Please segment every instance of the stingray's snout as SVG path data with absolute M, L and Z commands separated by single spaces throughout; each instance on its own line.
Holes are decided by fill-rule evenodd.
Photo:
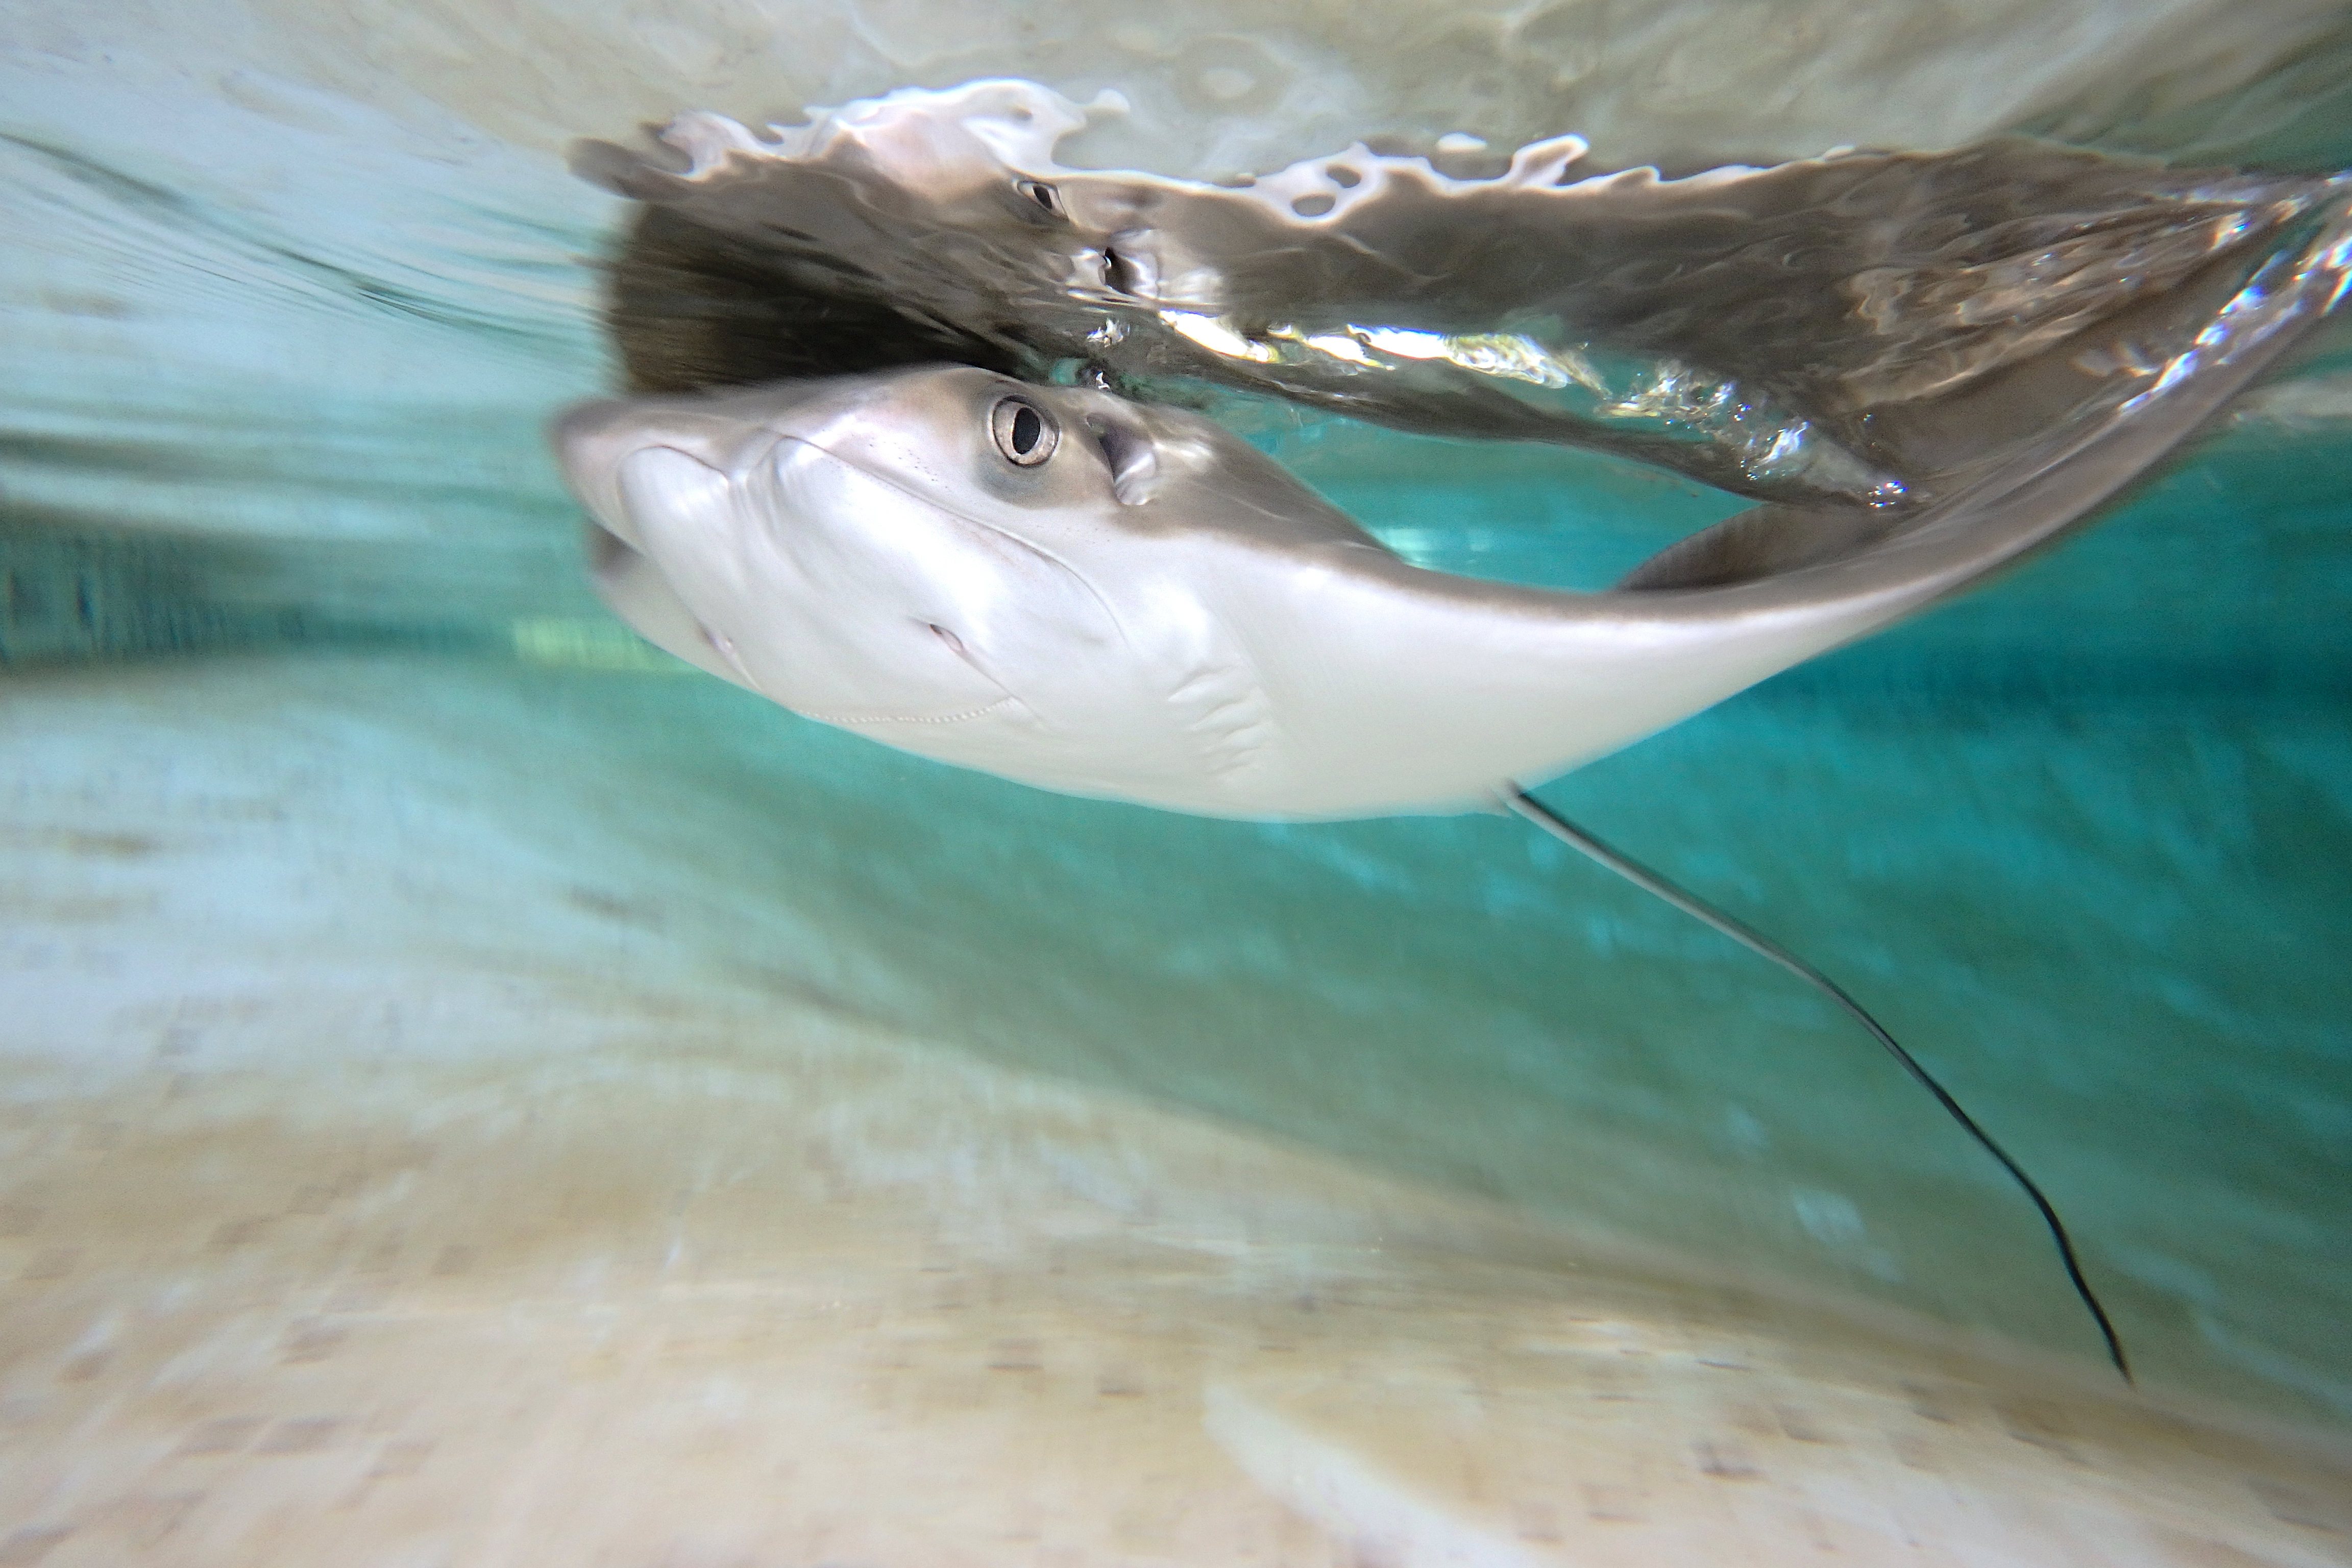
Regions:
M 599 399 L 579 404 L 562 414 L 551 428 L 551 439 L 568 479 L 583 493 L 600 481 L 606 482 L 629 455 L 650 447 L 668 447 L 715 468 L 730 471 L 772 446 L 778 437 L 804 437 L 803 426 L 820 423 L 839 391 L 821 382 L 774 384 L 740 392 L 667 398 Z
M 624 504 L 617 482 L 622 462 L 648 443 L 642 413 L 633 404 L 618 399 L 603 399 L 579 405 L 560 415 L 550 430 L 550 439 L 567 483 L 601 529 L 637 550 L 643 546 Z
M 630 414 L 632 405 L 623 399 L 598 399 L 576 405 L 561 414 L 551 427 L 551 441 L 568 475 L 578 472 Z
M 578 405 L 557 417 L 550 437 L 567 482 L 600 526 L 635 549 L 645 549 L 641 515 L 631 506 L 628 473 L 648 455 L 667 452 L 713 472 L 730 472 L 751 447 L 770 445 L 773 439 L 751 413 L 722 399 L 669 402 L 649 399 L 602 399 Z

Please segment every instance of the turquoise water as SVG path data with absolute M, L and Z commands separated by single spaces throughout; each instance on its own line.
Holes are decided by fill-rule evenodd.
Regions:
M 654 812 L 773 803 L 708 876 L 717 897 L 763 889 L 809 933 L 762 961 L 761 983 L 1004 1063 L 1146 1096 L 1451 1188 L 1885 1299 L 2093 1358 L 2097 1347 L 2016 1192 L 1852 1026 L 1748 954 L 1502 818 L 1404 819 L 1314 826 L 1212 822 L 1042 794 L 895 754 L 638 655 L 579 581 L 572 512 L 540 443 L 545 416 L 604 382 L 593 269 L 619 213 L 541 154 L 254 77 L 233 92 L 133 60 L 14 66 L 0 198 L 13 227 L 0 419 L 6 680 L 121 660 L 376 658 L 512 681 L 573 720 L 575 769 L 622 757 L 676 779 Z M 2149 1382 L 2352 1424 L 2352 353 L 2338 335 L 2087 532 L 1966 600 L 1780 679 L 1544 791 L 1574 817 L 1780 938 L 1846 984 L 1952 1086 L 2059 1199 Z M 1679 480 L 1568 452 L 1482 449 L 1330 425 L 1265 422 L 1260 438 L 1332 499 L 1425 564 L 1525 581 L 1593 586 L 1737 503 Z M 2343 144 L 2304 119 L 2273 150 L 2302 165 Z

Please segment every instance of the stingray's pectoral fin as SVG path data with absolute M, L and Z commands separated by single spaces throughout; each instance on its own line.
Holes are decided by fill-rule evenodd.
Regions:
M 1807 508 L 1769 505 L 1753 508 L 1681 541 L 1644 561 L 1615 585 L 1619 591 L 1659 591 L 1727 587 L 1850 557 L 1885 539 L 1905 520 L 1858 505 Z
M 1759 507 L 1676 543 L 1641 564 L 1616 586 L 1627 593 L 1751 588 L 1795 605 L 1873 595 L 1885 600 L 1888 617 L 1974 582 L 2057 538 L 2162 460 L 2315 327 L 2352 284 L 2352 201 L 2340 197 L 2316 211 L 2290 243 L 2263 258 L 2223 258 L 2187 285 L 2113 316 L 2030 359 L 1943 398 L 1891 405 L 1872 415 L 1881 440 L 1904 453 L 1921 479 L 1908 503 Z

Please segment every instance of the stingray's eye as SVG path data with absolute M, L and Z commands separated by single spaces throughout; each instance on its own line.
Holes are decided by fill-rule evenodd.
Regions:
M 1062 216 L 1063 209 L 1057 190 L 1052 184 L 1031 179 L 1019 179 L 1014 182 L 1016 190 L 1045 211 L 1057 216 Z
M 992 431 L 998 448 L 1008 460 L 1020 467 L 1041 465 L 1052 456 L 1058 443 L 1059 432 L 1055 422 L 1045 410 L 1023 397 L 1010 395 L 997 402 L 991 414 Z

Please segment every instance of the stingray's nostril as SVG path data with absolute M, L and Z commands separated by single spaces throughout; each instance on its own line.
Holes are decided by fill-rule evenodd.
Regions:
M 961 638 L 952 631 L 941 626 L 927 623 L 928 628 L 954 653 L 961 658 L 969 658 L 969 655 Z

